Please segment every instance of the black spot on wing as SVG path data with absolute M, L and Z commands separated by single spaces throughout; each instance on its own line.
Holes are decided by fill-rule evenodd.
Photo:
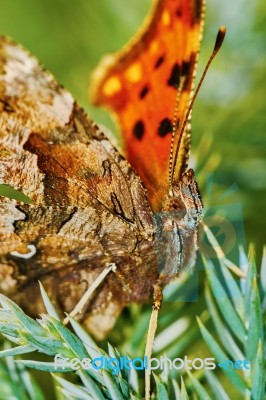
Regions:
M 155 69 L 159 68 L 162 64 L 163 63 L 165 58 L 164 57 L 163 55 L 159 57 L 156 62 L 154 66 Z
M 187 90 L 191 85 L 191 84 L 193 77 L 193 72 L 196 60 L 196 53 L 192 53 L 189 61 L 184 61 L 182 64 L 181 75 L 185 78 L 183 88 L 183 90 Z
M 161 121 L 159 126 L 158 129 L 158 134 L 160 137 L 164 137 L 169 133 L 171 133 L 173 128 L 172 125 L 172 124 L 169 118 L 166 118 Z
M 140 99 L 142 99 L 146 96 L 149 91 L 149 87 L 148 86 L 144 86 L 140 92 L 139 95 Z
M 136 122 L 133 128 L 133 135 L 136 139 L 141 140 L 144 134 L 145 129 L 144 124 L 142 120 L 140 120 Z
M 182 10 L 179 6 L 176 10 L 176 16 L 179 18 L 183 17 L 182 16 Z
M 174 87 L 176 89 L 178 88 L 180 79 L 180 67 L 176 62 L 172 68 L 169 78 L 167 82 L 168 85 Z

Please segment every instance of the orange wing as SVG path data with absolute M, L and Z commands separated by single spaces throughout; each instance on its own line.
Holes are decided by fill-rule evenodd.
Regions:
M 119 122 L 123 135 L 125 156 L 141 177 L 148 191 L 148 198 L 151 206 L 154 211 L 160 210 L 164 198 L 168 191 L 168 176 L 171 136 L 175 105 L 178 96 L 176 143 L 192 93 L 195 72 L 200 44 L 204 9 L 204 0 L 155 0 L 150 15 L 144 23 L 143 27 L 134 39 L 119 53 L 105 59 L 95 73 L 92 91 L 93 102 L 97 105 L 105 105 L 114 112 Z M 186 167 L 189 144 L 189 131 L 187 130 L 180 149 L 174 175 L 178 180 L 181 173 Z

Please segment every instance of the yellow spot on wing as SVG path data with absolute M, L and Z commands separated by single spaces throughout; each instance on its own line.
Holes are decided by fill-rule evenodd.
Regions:
M 104 95 L 109 96 L 111 96 L 115 94 L 119 91 L 120 91 L 121 87 L 121 83 L 119 79 L 120 78 L 114 77 L 110 77 L 105 83 L 103 89 L 103 91 Z
M 153 54 L 158 53 L 159 47 L 159 45 L 157 41 L 155 40 L 151 43 L 150 48 L 150 52 Z
M 129 67 L 125 73 L 127 80 L 133 83 L 135 83 L 141 80 L 142 76 L 142 69 L 140 63 L 135 63 Z
M 170 15 L 169 11 L 165 10 L 162 15 L 162 21 L 163 25 L 168 26 L 170 23 Z

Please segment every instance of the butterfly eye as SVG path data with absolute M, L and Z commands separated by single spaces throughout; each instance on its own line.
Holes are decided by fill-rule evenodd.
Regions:
M 186 213 L 186 208 L 184 203 L 181 199 L 180 197 L 172 197 L 168 199 L 168 202 L 166 210 L 169 212 L 173 212 L 178 211 L 176 212 L 180 213 L 180 217 L 183 217 Z
M 171 202 L 170 207 L 171 210 L 179 210 L 181 207 L 182 206 L 181 201 L 177 200 L 179 199 L 173 199 L 175 200 Z

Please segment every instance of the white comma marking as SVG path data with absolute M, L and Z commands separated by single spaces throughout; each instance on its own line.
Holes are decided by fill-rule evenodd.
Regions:
M 36 250 L 37 251 L 35 246 L 31 244 L 29 245 L 27 245 L 27 247 L 29 250 L 29 252 L 25 254 L 23 253 L 21 253 L 17 251 L 10 252 L 11 255 L 13 256 L 22 258 L 27 259 L 31 258 L 32 256 L 36 254 Z

